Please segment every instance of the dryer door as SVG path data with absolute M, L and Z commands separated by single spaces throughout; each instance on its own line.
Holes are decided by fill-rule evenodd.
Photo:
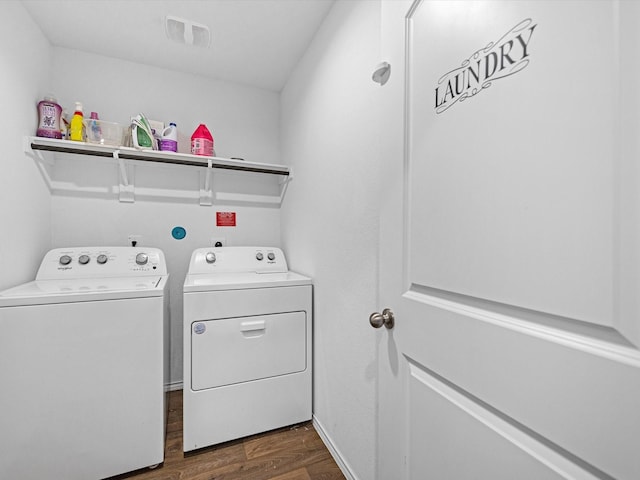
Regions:
M 306 311 L 232 318 L 194 322 L 191 326 L 191 357 L 192 389 L 196 391 L 300 372 L 306 370 Z

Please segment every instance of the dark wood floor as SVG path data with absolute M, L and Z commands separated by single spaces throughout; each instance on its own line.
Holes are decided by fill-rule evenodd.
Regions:
M 239 479 L 254 480 L 337 480 L 345 478 L 310 422 L 289 427 L 199 450 L 185 454 L 182 449 L 182 390 L 168 393 L 169 411 L 164 463 L 153 470 L 145 469 L 114 477 L 110 480 L 122 480 L 126 479 L 141 480 L 235 480 Z

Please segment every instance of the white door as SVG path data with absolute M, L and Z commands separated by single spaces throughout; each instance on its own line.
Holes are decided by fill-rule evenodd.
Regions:
M 381 216 L 380 309 L 389 307 L 395 316 L 395 327 L 379 331 L 379 480 L 603 478 L 640 479 L 640 121 L 640 1 L 432 1 L 382 1 L 382 54 L 392 65 L 391 79 L 380 91 L 385 119 L 383 150 L 387 182 Z

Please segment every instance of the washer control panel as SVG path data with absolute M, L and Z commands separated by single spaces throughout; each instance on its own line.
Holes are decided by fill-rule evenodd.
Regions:
M 188 274 L 229 273 L 244 273 L 248 272 L 261 273 L 283 273 L 288 271 L 286 260 L 282 250 L 276 247 L 210 247 L 196 249 L 192 254 Z
M 81 278 L 122 277 L 152 275 L 167 275 L 167 270 L 164 254 L 160 249 L 149 247 L 79 247 L 75 248 L 60 248 L 49 251 L 45 256 L 40 266 L 36 279 L 41 280 L 71 278 Z

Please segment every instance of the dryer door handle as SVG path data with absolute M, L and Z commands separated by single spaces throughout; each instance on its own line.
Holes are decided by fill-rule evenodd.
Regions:
M 266 328 L 266 320 L 260 320 L 258 321 L 246 321 L 241 323 L 240 328 L 241 332 L 245 332 L 264 331 Z

